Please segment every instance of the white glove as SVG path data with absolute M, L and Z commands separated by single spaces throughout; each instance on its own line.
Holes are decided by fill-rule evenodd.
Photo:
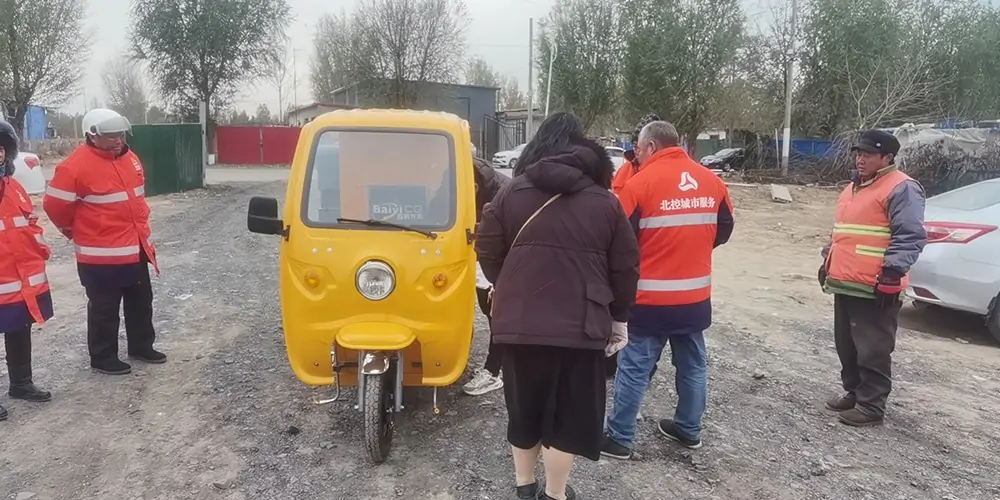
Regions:
M 606 356 L 609 357 L 623 349 L 628 344 L 628 334 L 627 323 L 614 321 L 612 323 L 612 328 L 611 337 L 605 349 Z
M 477 275 L 476 288 L 484 290 L 488 290 L 492 288 L 492 285 L 489 281 L 485 276 L 483 272 L 479 263 L 478 262 L 476 267 L 477 271 Z

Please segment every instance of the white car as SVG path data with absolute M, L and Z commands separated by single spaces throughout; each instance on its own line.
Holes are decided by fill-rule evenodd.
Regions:
M 41 168 L 42 164 L 38 156 L 32 153 L 20 152 L 18 156 L 14 159 L 14 179 L 18 181 L 30 195 L 39 194 L 44 192 L 46 185 L 45 178 Z
M 605 148 L 609 157 L 613 163 L 615 172 L 623 165 L 625 161 L 624 154 L 625 150 L 621 148 L 617 147 L 610 146 Z
M 496 152 L 493 157 L 492 162 L 495 167 L 500 168 L 514 168 L 516 165 L 521 153 L 527 144 L 521 144 L 512 150 Z
M 925 217 L 928 242 L 917 262 L 911 269 L 909 287 L 906 294 L 917 303 L 932 304 L 951 309 L 974 313 L 984 317 L 993 336 L 1000 340 L 1000 250 L 1000 179 L 992 179 L 963 187 L 927 199 Z

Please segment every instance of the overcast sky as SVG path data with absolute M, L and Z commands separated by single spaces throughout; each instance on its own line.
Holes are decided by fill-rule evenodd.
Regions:
M 515 76 L 525 88 L 528 77 L 528 56 L 529 18 L 541 19 L 547 15 L 556 0 L 466 0 L 470 16 L 466 54 L 481 56 L 498 71 Z M 127 49 L 127 28 L 129 24 L 129 0 L 89 0 L 86 27 L 92 34 L 93 39 L 88 52 L 91 56 L 86 67 L 85 78 L 80 95 L 65 108 L 69 112 L 80 112 L 96 98 L 104 103 L 105 98 L 101 83 L 100 71 L 107 61 L 124 53 Z M 313 101 L 308 77 L 309 60 L 312 56 L 312 41 L 316 20 L 325 13 L 352 10 L 357 0 L 288 0 L 294 17 L 289 33 L 295 53 L 298 81 L 296 96 L 288 96 L 287 102 L 296 97 L 299 105 Z M 247 86 L 237 99 L 236 106 L 252 112 L 263 101 L 275 114 L 278 108 L 278 95 L 275 89 L 265 83 L 257 87 Z M 756 19 L 767 16 L 769 2 L 783 0 L 742 0 L 749 15 Z

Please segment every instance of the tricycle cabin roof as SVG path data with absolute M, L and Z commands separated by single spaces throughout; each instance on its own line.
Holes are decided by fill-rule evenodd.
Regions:
M 469 128 L 468 121 L 452 113 L 436 111 L 397 109 L 359 109 L 336 110 L 330 111 L 317 117 L 307 124 L 305 130 L 330 127 L 388 127 L 411 128 L 438 128 L 442 129 Z

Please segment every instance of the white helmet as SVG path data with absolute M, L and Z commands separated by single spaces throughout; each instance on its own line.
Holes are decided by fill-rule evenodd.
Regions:
M 131 125 L 128 119 L 116 112 L 112 110 L 104 108 L 96 108 L 86 113 L 82 120 L 82 130 L 85 136 L 113 134 L 127 132 L 131 133 Z

